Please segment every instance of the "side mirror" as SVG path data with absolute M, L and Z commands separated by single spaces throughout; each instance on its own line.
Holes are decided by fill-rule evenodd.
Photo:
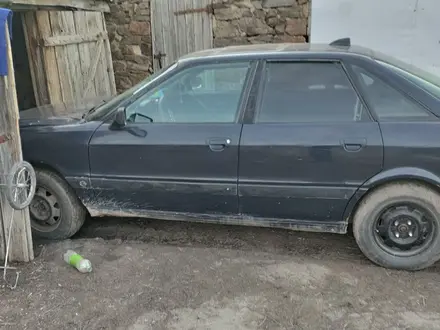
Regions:
M 124 107 L 121 107 L 116 110 L 116 112 L 115 117 L 113 122 L 112 125 L 113 128 L 121 128 L 125 126 L 126 126 L 126 112 Z

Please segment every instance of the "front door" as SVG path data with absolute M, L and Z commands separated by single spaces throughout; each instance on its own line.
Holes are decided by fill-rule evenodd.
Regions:
M 280 218 L 310 221 L 337 222 L 342 221 L 343 214 L 348 201 L 362 184 L 382 170 L 383 150 L 382 138 L 378 124 L 370 119 L 369 114 L 358 97 L 341 65 L 335 62 L 273 62 L 265 64 L 263 84 L 261 99 L 255 112 L 253 124 L 244 124 L 240 149 L 239 186 L 240 213 L 259 217 Z
M 122 129 L 115 130 L 111 128 L 111 123 L 105 123 L 97 130 L 90 143 L 91 178 L 93 187 L 96 191 L 96 200 L 91 204 L 103 209 L 139 212 L 143 210 L 214 214 L 212 213 L 236 214 L 238 210 L 237 183 L 238 179 L 238 148 L 242 125 L 239 120 L 240 116 L 242 93 L 251 64 L 247 62 L 221 64 L 206 64 L 185 68 L 143 95 L 126 107 L 127 126 Z

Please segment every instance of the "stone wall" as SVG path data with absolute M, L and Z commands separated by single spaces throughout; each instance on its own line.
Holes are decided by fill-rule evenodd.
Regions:
M 214 47 L 220 47 L 230 45 L 235 45 L 257 43 L 290 42 L 308 42 L 309 10 L 309 0 L 217 0 L 214 6 L 214 20 L 213 25 L 214 33 Z
M 213 26 L 214 46 L 219 47 L 230 45 L 257 43 L 288 42 L 308 42 L 309 0 L 214 0 Z M 107 27 L 109 34 L 114 65 L 116 84 L 119 92 L 132 86 L 152 73 L 152 65 L 153 61 L 152 48 L 150 0 L 115 0 L 110 4 L 111 12 L 106 15 Z
M 134 85 L 152 73 L 152 43 L 150 17 L 150 0 L 115 0 L 110 4 L 111 12 L 106 15 L 107 28 L 111 45 L 117 90 L 120 92 Z

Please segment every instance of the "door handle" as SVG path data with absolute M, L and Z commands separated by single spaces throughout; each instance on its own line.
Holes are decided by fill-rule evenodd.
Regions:
M 345 151 L 350 152 L 355 152 L 359 151 L 365 147 L 367 143 L 367 139 L 363 138 L 358 138 L 354 139 L 345 139 L 341 141 L 341 143 Z
M 214 138 L 208 140 L 207 143 L 212 151 L 220 151 L 224 150 L 227 146 L 231 144 L 231 140 L 228 138 Z

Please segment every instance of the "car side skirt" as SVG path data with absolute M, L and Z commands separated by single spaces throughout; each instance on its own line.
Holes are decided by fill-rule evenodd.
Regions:
M 102 217 L 106 216 L 113 217 L 130 217 L 180 221 L 217 224 L 251 226 L 255 227 L 278 228 L 300 231 L 317 232 L 323 232 L 341 234 L 347 234 L 347 221 L 333 222 L 320 222 L 291 219 L 279 219 L 256 217 L 245 215 L 204 214 L 177 212 L 172 212 L 132 209 L 123 210 L 119 209 L 109 209 L 95 208 L 97 206 L 84 204 L 92 217 Z

